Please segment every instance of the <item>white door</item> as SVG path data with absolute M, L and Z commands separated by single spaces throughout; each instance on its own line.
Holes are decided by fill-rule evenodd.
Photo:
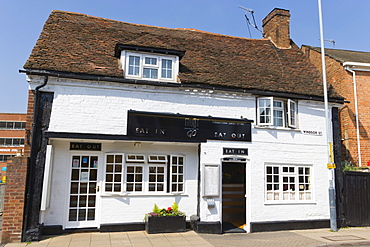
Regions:
M 69 167 L 70 165 L 69 191 L 68 192 L 68 206 L 66 228 L 97 227 L 97 216 L 98 208 L 97 210 L 98 192 L 98 179 L 99 155 L 95 154 L 73 154 L 71 157 Z

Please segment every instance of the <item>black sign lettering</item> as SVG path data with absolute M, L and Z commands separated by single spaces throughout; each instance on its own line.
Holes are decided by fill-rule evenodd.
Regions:
M 77 143 L 71 142 L 70 145 L 70 150 L 77 150 L 94 151 L 101 151 L 101 143 Z

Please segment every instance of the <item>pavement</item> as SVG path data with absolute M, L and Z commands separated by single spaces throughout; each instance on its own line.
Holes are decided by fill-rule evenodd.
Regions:
M 152 246 L 156 247 L 179 246 L 200 246 L 209 247 L 213 246 L 217 247 L 226 246 L 232 247 L 247 246 L 276 247 L 283 246 L 281 247 L 328 246 L 370 246 L 370 227 L 357 227 L 355 228 L 342 228 L 337 232 L 333 232 L 328 229 L 298 230 L 270 232 L 250 233 L 231 233 L 219 235 L 211 234 L 198 234 L 192 231 L 177 233 L 153 234 L 148 234 L 144 231 L 116 232 L 104 233 L 96 232 L 92 232 L 65 234 L 56 236 L 45 236 L 45 239 L 38 242 L 10 243 L 6 244 L 5 247 L 98 247 L 127 247 L 125 246 L 145 247 Z

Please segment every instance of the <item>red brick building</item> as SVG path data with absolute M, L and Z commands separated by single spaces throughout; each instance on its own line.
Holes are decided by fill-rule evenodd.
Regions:
M 22 154 L 24 153 L 24 142 L 25 134 L 26 118 L 26 114 L 1 113 L 0 114 L 0 183 L 5 183 L 6 179 L 7 159 L 10 157 L 16 156 L 17 153 Z
M 326 57 L 326 66 L 328 82 L 334 90 L 342 95 L 347 101 L 341 109 L 340 114 L 343 153 L 342 158 L 344 160 L 361 167 L 370 165 L 370 140 L 369 136 L 370 126 L 370 101 L 369 97 L 370 93 L 370 52 L 364 52 L 347 50 L 333 49 L 325 49 Z M 321 70 L 321 53 L 319 47 L 303 46 L 302 49 L 310 60 L 315 64 L 317 68 Z

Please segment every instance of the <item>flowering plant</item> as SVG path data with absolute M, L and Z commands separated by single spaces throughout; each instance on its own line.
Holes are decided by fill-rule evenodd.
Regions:
M 178 210 L 178 205 L 175 201 L 172 206 L 173 207 L 164 208 L 160 209 L 157 205 L 158 204 L 154 204 L 154 207 L 152 212 L 146 214 L 145 217 L 145 218 L 150 217 L 155 217 L 174 216 L 185 216 L 185 213 L 182 212 Z

